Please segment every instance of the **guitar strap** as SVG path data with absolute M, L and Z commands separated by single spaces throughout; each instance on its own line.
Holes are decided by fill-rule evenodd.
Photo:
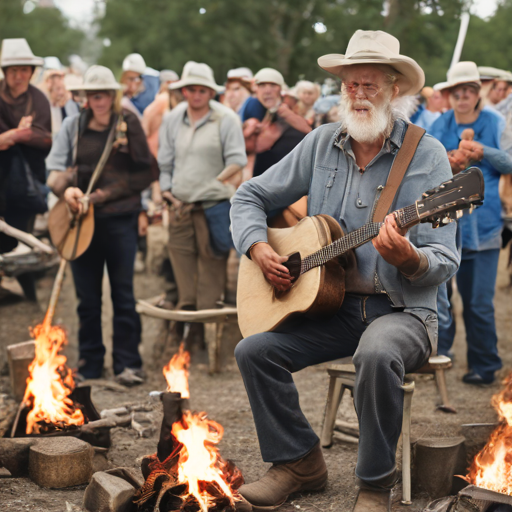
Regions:
M 385 186 L 379 198 L 373 214 L 372 222 L 383 222 L 390 209 L 398 189 L 413 158 L 419 143 L 426 131 L 415 124 L 409 124 L 401 146 L 394 160 Z

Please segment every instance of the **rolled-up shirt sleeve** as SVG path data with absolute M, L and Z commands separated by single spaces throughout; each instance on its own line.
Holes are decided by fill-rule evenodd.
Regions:
M 236 165 L 243 168 L 247 163 L 247 158 L 245 148 L 245 141 L 242 129 L 239 120 L 229 115 L 224 115 L 220 124 L 220 134 L 223 150 L 223 154 L 225 167 L 232 165 Z
M 166 191 L 171 190 L 172 186 L 172 177 L 174 169 L 174 159 L 175 155 L 174 134 L 173 126 L 176 121 L 176 117 L 173 112 L 169 112 L 164 117 L 159 132 L 159 144 L 157 160 L 160 171 L 160 176 L 159 178 L 161 190 Z
M 46 167 L 48 172 L 55 171 L 66 171 L 66 169 L 73 165 L 72 159 L 74 142 L 77 126 L 77 119 L 79 114 L 65 118 L 55 140 L 53 142 L 52 148 L 49 155 L 46 160 Z

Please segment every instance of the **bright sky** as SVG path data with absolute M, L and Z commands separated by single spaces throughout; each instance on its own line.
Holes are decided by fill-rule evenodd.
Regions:
M 103 0 L 54 0 L 55 5 L 60 8 L 63 13 L 72 20 L 73 24 L 79 26 L 88 25 L 92 20 L 93 12 L 95 4 L 103 4 Z M 496 8 L 497 0 L 473 0 L 473 6 L 471 10 L 472 13 L 484 18 L 491 16 L 494 12 Z

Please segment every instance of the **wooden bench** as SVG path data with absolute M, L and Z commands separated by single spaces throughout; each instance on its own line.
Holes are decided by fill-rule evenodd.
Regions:
M 156 306 L 165 296 L 158 296 L 151 299 L 137 301 L 136 310 L 140 314 L 155 318 L 159 318 L 171 321 L 175 321 L 193 323 L 201 323 L 205 324 L 205 341 L 207 345 L 209 361 L 209 374 L 220 373 L 220 358 L 222 337 L 224 326 L 229 323 L 237 323 L 237 310 L 235 306 L 227 306 L 220 308 L 195 311 L 173 310 L 166 309 Z

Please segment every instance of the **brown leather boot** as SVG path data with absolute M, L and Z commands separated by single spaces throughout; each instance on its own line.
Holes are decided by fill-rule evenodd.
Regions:
M 305 457 L 294 462 L 273 465 L 263 477 L 257 481 L 240 487 L 239 492 L 253 507 L 254 511 L 272 511 L 285 503 L 289 495 L 296 492 L 317 491 L 323 490 L 327 482 L 327 470 L 319 442 Z

